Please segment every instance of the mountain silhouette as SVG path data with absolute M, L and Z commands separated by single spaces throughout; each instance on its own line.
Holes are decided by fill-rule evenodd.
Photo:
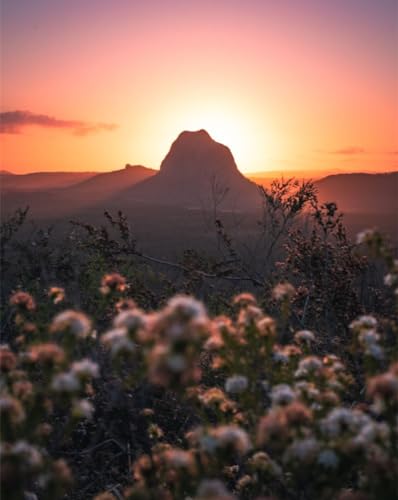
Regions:
M 126 191 L 125 196 L 132 200 L 156 205 L 181 206 L 187 208 L 200 208 L 212 210 L 216 207 L 221 210 L 247 211 L 257 208 L 261 202 L 257 186 L 246 178 L 239 172 L 232 154 L 229 148 L 213 140 L 205 130 L 200 130 L 195 132 L 183 131 L 173 143 L 168 153 L 161 164 L 159 173 Z
M 398 172 L 392 172 L 388 173 L 374 174 L 359 173 L 330 175 L 314 183 L 318 191 L 318 197 L 321 202 L 329 201 L 333 201 L 337 203 L 339 209 L 347 213 L 360 213 L 365 214 L 369 213 L 380 214 L 398 214 Z
M 63 194 L 67 195 L 84 204 L 90 204 L 101 202 L 138 183 L 154 175 L 157 171 L 140 165 L 133 165 L 127 164 L 124 169 L 117 170 L 98 174 L 65 190 Z
M 3 171 L 1 174 L 1 189 L 4 191 L 24 191 L 28 192 L 39 191 L 45 189 L 53 189 L 69 187 L 88 179 L 97 175 L 96 172 L 37 172 L 25 174 L 15 174 Z

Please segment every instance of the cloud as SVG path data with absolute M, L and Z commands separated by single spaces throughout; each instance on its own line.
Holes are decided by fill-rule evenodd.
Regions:
M 118 126 L 114 124 L 100 123 L 93 123 L 77 120 L 65 120 L 42 114 L 38 114 L 27 111 L 16 110 L 16 111 L 0 112 L 0 133 L 17 134 L 21 133 L 23 129 L 28 126 L 36 126 L 48 128 L 61 129 L 70 130 L 74 135 L 82 136 L 97 132 L 114 130 Z
M 366 150 L 365 149 L 361 147 L 351 146 L 352 147 L 348 147 L 332 151 L 329 151 L 330 154 L 341 155 L 350 155 L 365 154 Z

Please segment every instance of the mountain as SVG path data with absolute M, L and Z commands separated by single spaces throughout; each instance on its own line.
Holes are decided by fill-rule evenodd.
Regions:
M 133 165 L 127 164 L 124 169 L 97 174 L 97 175 L 64 190 L 60 195 L 70 197 L 86 205 L 104 201 L 142 181 L 155 175 L 157 171 L 140 165 Z
M 94 172 L 40 172 L 25 174 L 8 174 L 3 172 L 1 179 L 1 191 L 35 191 L 48 189 L 63 188 L 71 186 L 96 175 L 98 175 Z
M 315 183 L 318 190 L 318 197 L 321 202 L 332 201 L 336 202 L 340 210 L 347 213 L 378 214 L 398 214 L 398 172 L 390 172 L 392 173 L 371 174 L 359 173 L 331 175 L 320 180 Z
M 170 150 L 162 162 L 158 173 L 150 178 L 125 191 L 124 195 L 125 199 L 137 201 L 147 204 L 157 205 L 178 206 L 188 208 L 204 208 L 212 211 L 216 205 L 221 210 L 247 211 L 252 210 L 259 206 L 260 200 L 257 186 L 242 175 L 239 171 L 230 150 L 225 146 L 213 140 L 205 130 L 201 130 L 193 132 L 183 131 L 171 146 Z
M 35 189 L 5 189 L 1 185 L 2 205 L 8 213 L 19 207 L 29 206 L 32 217 L 60 217 L 67 216 L 90 207 L 96 207 L 101 214 L 108 205 L 108 201 L 113 197 L 117 199 L 119 193 L 153 175 L 157 171 L 139 165 L 135 166 L 128 165 L 123 169 L 94 175 L 78 183 L 64 187 L 59 187 L 59 182 L 54 189 L 51 183 L 45 182 L 43 187 Z M 50 183 L 50 188 L 45 187 Z M 23 184 L 27 186 L 31 184 Z
M 1 171 L 0 169 L 0 176 L 7 176 L 16 175 L 11 172 L 7 170 L 2 169 Z

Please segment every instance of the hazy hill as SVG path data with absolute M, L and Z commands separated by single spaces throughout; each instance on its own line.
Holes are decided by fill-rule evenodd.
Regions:
M 40 172 L 25 174 L 8 174 L 3 172 L 0 177 L 0 183 L 2 191 L 33 191 L 60 188 L 68 187 L 83 181 L 97 175 L 95 172 Z
M 160 166 L 160 171 L 149 179 L 124 192 L 124 199 L 138 201 L 148 204 L 175 206 L 190 208 L 205 208 L 211 211 L 216 204 L 220 210 L 228 210 L 245 211 L 255 209 L 259 204 L 260 200 L 257 186 L 242 175 L 239 171 L 230 150 L 225 146 L 213 140 L 205 130 L 193 132 L 182 132 L 174 142 Z
M 318 196 L 321 201 L 335 201 L 342 212 L 352 213 L 373 214 L 398 214 L 398 172 L 390 172 L 392 173 L 372 174 L 366 174 L 362 173 L 333 175 L 325 177 L 315 183 L 318 190 Z
M 109 198 L 130 187 L 142 181 L 155 175 L 157 171 L 140 165 L 131 165 L 127 164 L 124 169 L 108 172 L 98 174 L 63 191 L 62 196 L 66 196 L 71 197 L 79 202 L 86 204 L 92 204 L 104 201 Z
M 118 193 L 153 175 L 157 171 L 140 166 L 126 165 L 125 169 L 93 175 L 81 182 L 62 188 L 57 184 L 55 188 L 46 188 L 46 182 L 42 189 L 14 189 L 2 189 L 2 209 L 8 213 L 19 207 L 29 206 L 32 217 L 61 217 L 70 215 L 95 205 L 100 213 L 107 208 L 109 199 L 116 197 Z

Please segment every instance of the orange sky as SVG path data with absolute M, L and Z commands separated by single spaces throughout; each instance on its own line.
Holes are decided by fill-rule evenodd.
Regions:
M 379 171 L 398 169 L 398 116 L 397 3 L 393 0 L 337 0 L 333 2 L 303 1 L 230 0 L 206 1 L 149 0 L 145 2 L 121 0 L 94 0 L 59 2 L 55 0 L 3 0 L 2 31 L 2 112 L 27 111 L 17 123 L 15 114 L 3 115 L 1 168 L 20 173 L 41 170 L 111 170 L 121 168 L 128 162 L 158 168 L 171 143 L 182 130 L 204 128 L 216 139 L 230 147 L 241 170 L 248 172 L 291 169 L 327 169 Z M 115 128 L 99 127 L 95 124 L 116 124 Z

